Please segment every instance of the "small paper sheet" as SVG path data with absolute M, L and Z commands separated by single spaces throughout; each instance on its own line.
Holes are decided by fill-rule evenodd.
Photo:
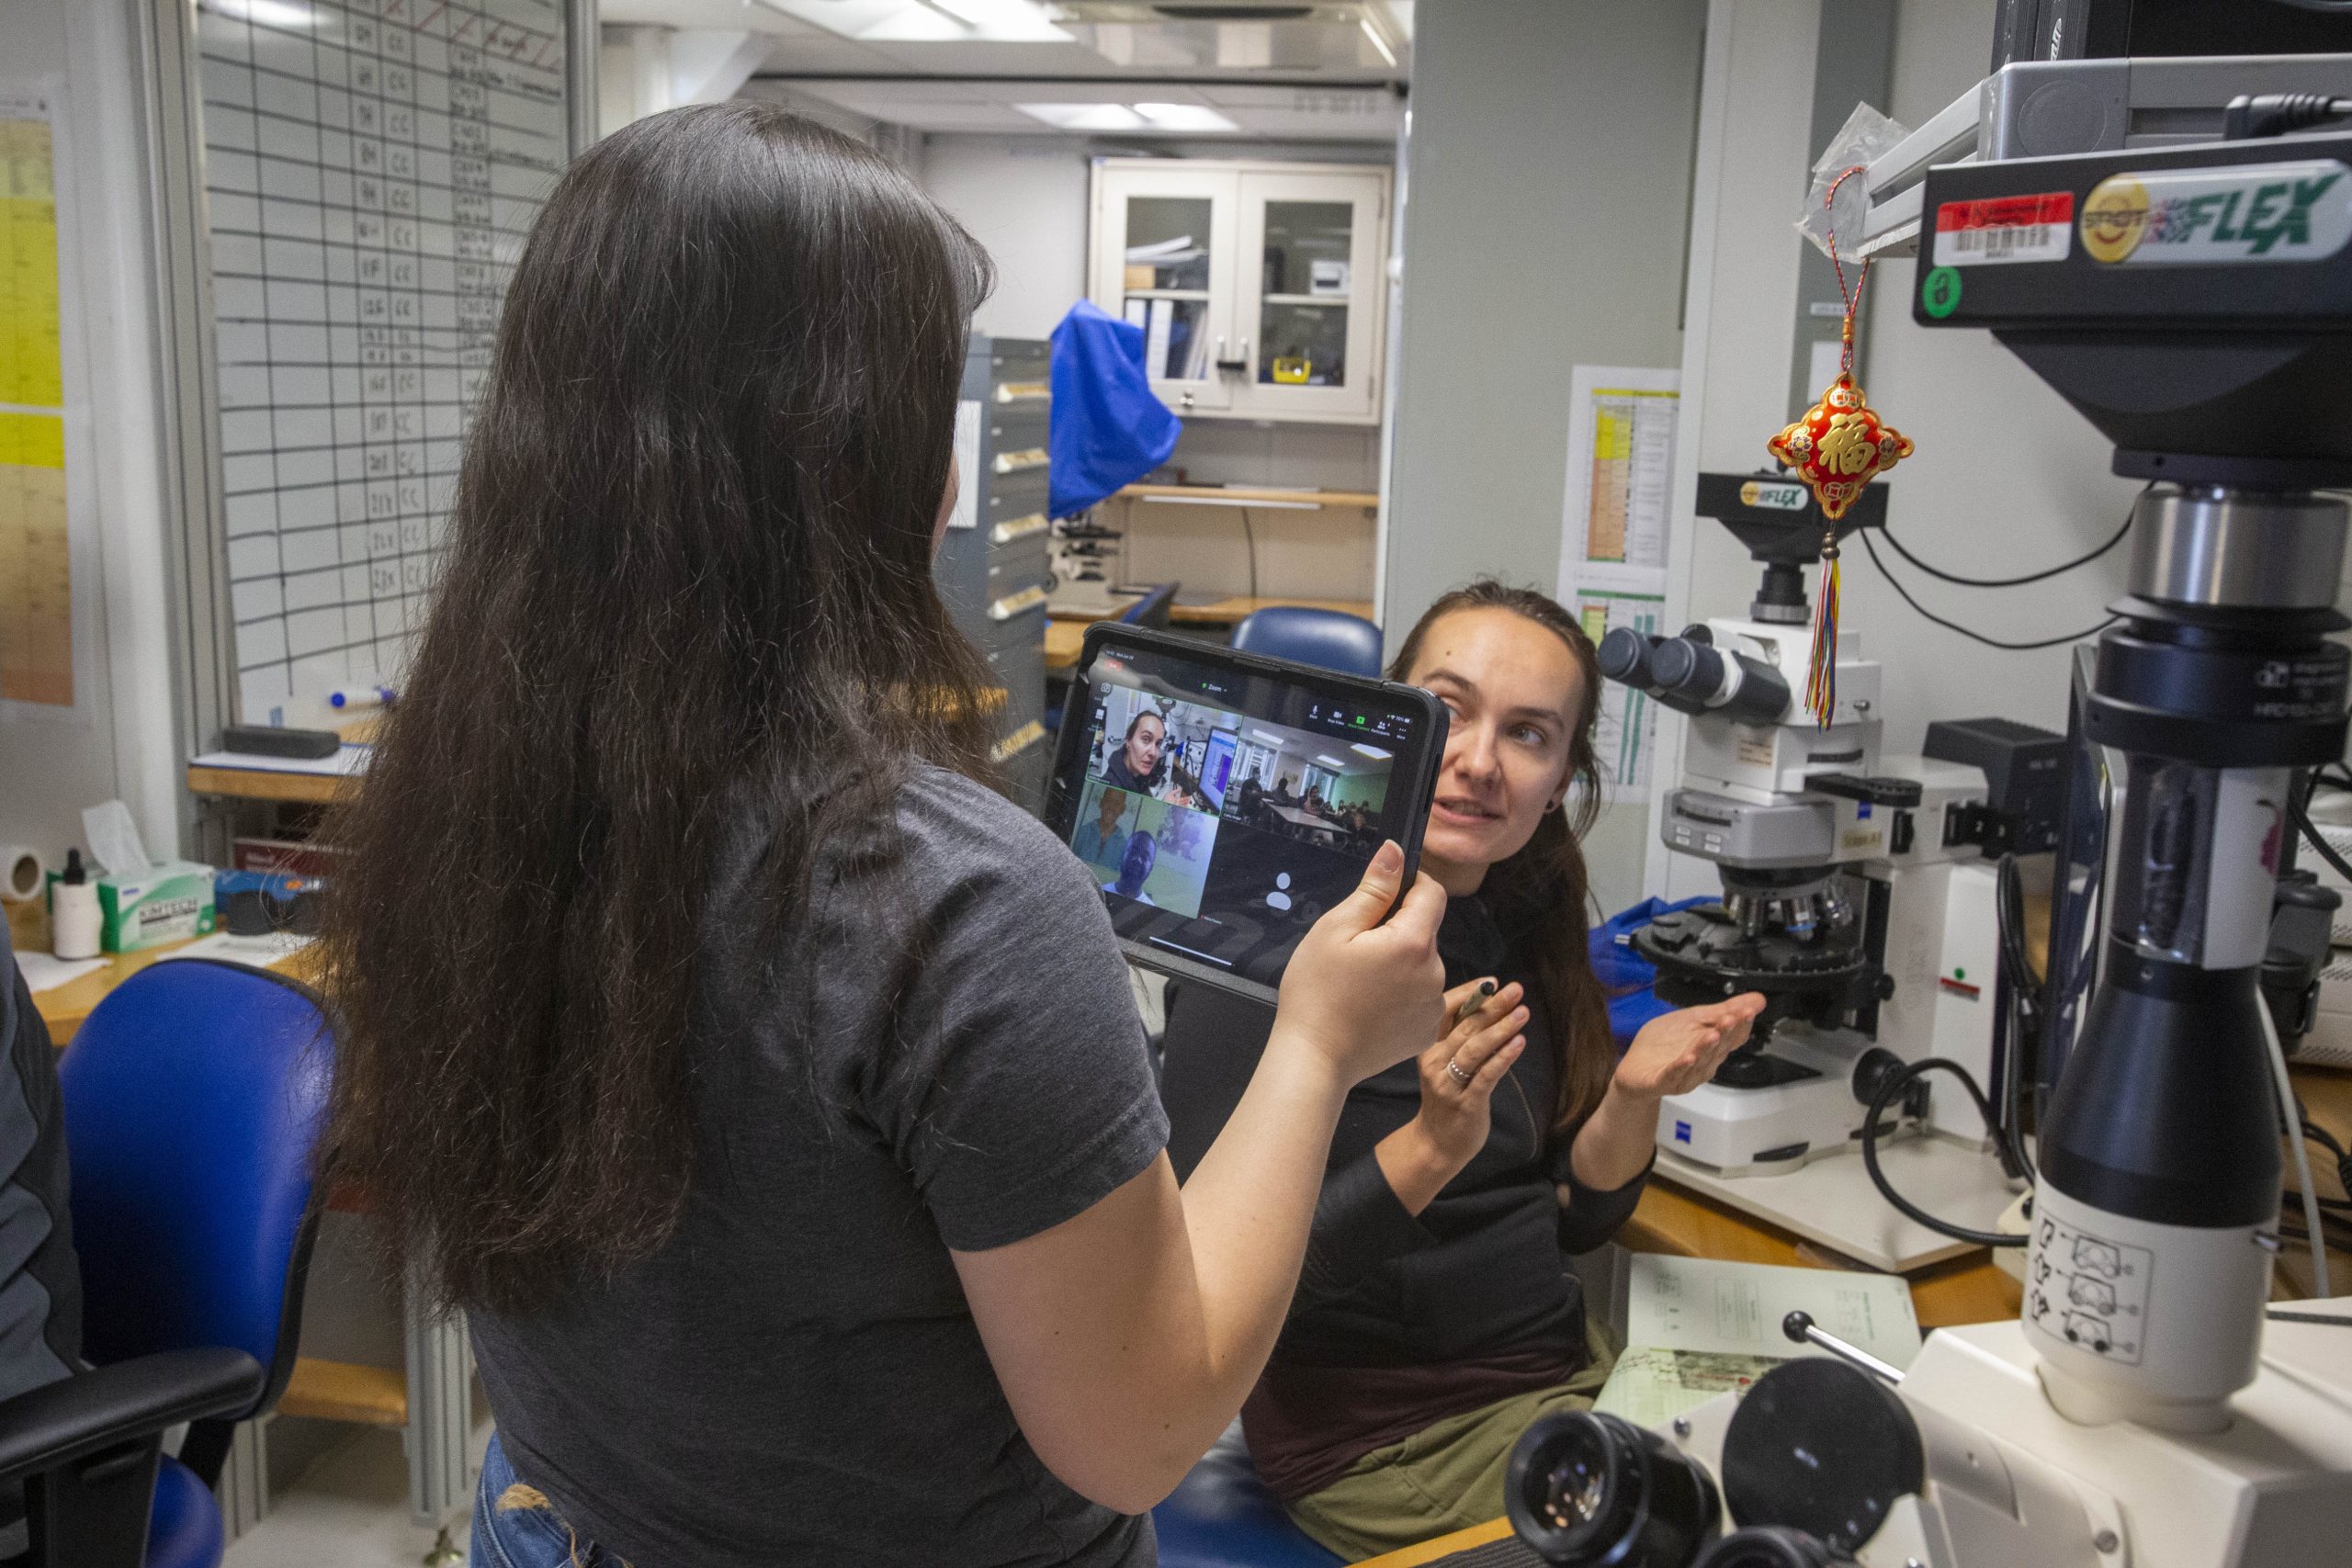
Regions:
M 311 944 L 314 938 L 280 931 L 253 936 L 218 932 L 164 953 L 159 962 L 186 959 L 206 959 L 240 964 L 254 967 L 273 967 Z
M 1616 1415 L 1639 1426 L 1657 1427 L 1720 1394 L 1743 1390 L 1784 1358 L 1734 1355 L 1645 1347 L 1626 1349 L 1618 1360 L 1593 1407 L 1600 1412 Z
M 1627 1341 L 1629 1346 L 1778 1358 L 1817 1352 L 1792 1343 L 1781 1333 L 1781 1320 L 1791 1311 L 1804 1310 L 1823 1330 L 1898 1368 L 1908 1367 L 1922 1343 L 1906 1281 L 1900 1276 L 1807 1268 L 1781 1267 L 1644 1254 L 1632 1258 Z
M 61 987 L 104 967 L 105 959 L 62 961 L 48 953 L 16 949 L 14 956 L 29 991 L 36 995 Z

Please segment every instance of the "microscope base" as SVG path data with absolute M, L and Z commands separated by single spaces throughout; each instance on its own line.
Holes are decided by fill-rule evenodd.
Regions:
M 1862 1049 L 1787 1026 L 1764 1049 L 1763 1055 L 1806 1074 L 1785 1081 L 1736 1089 L 1715 1081 L 1659 1102 L 1657 1139 L 1661 1148 L 1725 1177 L 1786 1174 L 1821 1157 L 1858 1147 L 1863 1109 L 1851 1089 L 1853 1066 Z

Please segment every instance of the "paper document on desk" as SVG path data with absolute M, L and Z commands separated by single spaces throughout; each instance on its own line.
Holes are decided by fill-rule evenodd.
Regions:
M 1632 1258 L 1627 1340 L 1634 1347 L 1781 1358 L 1812 1351 L 1785 1338 L 1781 1321 L 1791 1311 L 1806 1311 L 1820 1328 L 1898 1368 L 1907 1367 L 1920 1349 L 1921 1339 L 1906 1281 L 1900 1276 L 1644 1255 Z
M 1640 1347 L 1623 1352 L 1593 1407 L 1598 1411 L 1617 1416 L 1643 1427 L 1657 1427 L 1720 1394 L 1742 1391 L 1785 1358 Z
M 253 967 L 274 967 L 309 945 L 315 938 L 286 932 L 272 932 L 257 935 L 242 935 L 221 932 L 198 940 L 164 953 L 159 962 L 191 959 L 232 963 Z
M 26 982 L 28 991 L 36 995 L 61 987 L 105 966 L 105 959 L 62 961 L 46 953 L 17 949 L 14 954 L 17 964 Z

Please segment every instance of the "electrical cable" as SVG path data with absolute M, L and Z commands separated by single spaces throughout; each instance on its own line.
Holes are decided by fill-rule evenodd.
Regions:
M 2093 626 L 2073 634 L 2034 641 L 2014 642 L 1990 637 L 1928 611 L 1883 565 L 1868 529 L 1856 529 L 1854 536 L 1862 540 L 1864 547 L 1879 572 L 1912 609 L 1927 620 L 1993 649 L 2013 651 L 2027 651 L 2072 644 L 2099 633 L 2123 617 L 2110 615 Z
M 2309 1234 L 2313 1269 L 2313 1295 L 2323 1299 L 2331 1295 L 2323 1216 L 2312 1181 L 2306 1140 L 2300 1136 L 2290 1138 L 2301 1193 L 2305 1224 Z M 2256 1006 L 2272 1067 L 2285 1128 L 2300 1129 L 2302 1120 L 2281 1043 L 2267 1004 Z
M 2128 536 L 2136 517 L 2137 497 L 2121 525 L 2105 542 L 2086 554 L 2057 566 L 2020 576 L 2003 578 L 1973 578 L 1945 571 L 1915 556 L 1889 529 L 1882 525 L 1881 536 L 1905 561 L 1935 579 L 1956 585 L 1982 588 L 2006 588 L 2029 584 L 2052 578 L 2089 563 L 2108 554 Z M 2139 493 L 2143 496 L 2153 486 L 2153 481 Z
M 2352 865 L 2327 842 L 2312 821 L 2303 800 L 2290 800 L 2290 811 L 2296 826 L 2311 847 L 2340 875 L 2352 883 Z
M 1918 1224 L 1945 1235 L 1974 1245 L 2003 1247 L 2025 1247 L 2029 1235 L 1973 1230 L 1930 1215 L 1896 1191 L 1880 1166 L 1877 1150 L 1877 1128 L 1883 1111 L 1900 1090 L 1929 1071 L 1942 1070 L 1956 1077 L 1971 1098 L 2003 1156 L 2005 1166 L 2014 1168 L 2019 1163 L 1983 1089 L 1964 1066 L 1948 1058 L 1929 1057 L 1909 1064 L 1884 1078 L 1869 1104 L 1862 1125 L 1860 1151 L 1867 1174 L 1883 1197 L 1899 1212 Z
M 1253 524 L 1250 515 L 1250 509 L 1245 506 L 1238 509 L 1245 535 L 1249 570 L 1250 596 L 1254 604 L 1259 595 L 1258 562 Z
M 2029 1029 L 2039 1035 L 2039 1018 L 2030 959 L 2025 948 L 2022 878 L 2014 852 L 2005 852 L 1996 863 L 1996 927 L 2001 967 L 2008 983 L 2011 1045 L 2005 1083 L 2002 1129 L 2025 1180 L 2033 1180 L 2036 1173 L 2027 1150 L 2023 1116 L 2026 1047 Z

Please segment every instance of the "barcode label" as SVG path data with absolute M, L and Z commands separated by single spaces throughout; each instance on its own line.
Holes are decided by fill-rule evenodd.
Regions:
M 2072 193 L 2061 192 L 1948 203 L 1939 208 L 1933 262 L 1940 266 L 2063 261 L 2070 254 L 2074 231 Z

